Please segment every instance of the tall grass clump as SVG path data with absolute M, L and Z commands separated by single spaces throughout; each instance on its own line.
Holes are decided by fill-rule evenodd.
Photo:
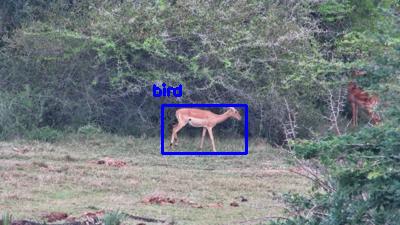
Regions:
M 12 223 L 12 215 L 10 213 L 6 212 L 4 214 L 3 212 L 2 219 L 2 224 L 0 224 L 1 225 L 11 225 Z
M 106 213 L 103 219 L 104 225 L 120 225 L 125 218 L 125 216 L 122 212 L 118 211 L 112 211 L 107 213 Z

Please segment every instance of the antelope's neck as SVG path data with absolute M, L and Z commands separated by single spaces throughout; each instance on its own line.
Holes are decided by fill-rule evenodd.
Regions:
M 223 122 L 229 118 L 228 112 L 226 112 L 222 114 L 216 116 L 216 120 L 215 121 L 216 123 L 220 123 Z

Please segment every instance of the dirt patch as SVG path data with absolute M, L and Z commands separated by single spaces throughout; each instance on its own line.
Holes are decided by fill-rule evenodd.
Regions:
M 248 200 L 249 199 L 243 196 L 239 196 L 240 201 L 243 202 L 247 202 Z
M 73 157 L 69 155 L 64 155 L 66 156 L 62 157 L 62 160 L 69 162 L 74 162 L 78 161 L 78 159 Z
M 86 212 L 79 216 L 78 217 L 70 216 L 66 213 L 60 212 L 54 212 L 48 213 L 42 216 L 41 218 L 51 223 L 54 222 L 64 220 L 67 222 L 87 221 L 87 222 L 91 223 L 98 219 L 99 218 L 104 216 L 105 212 L 104 210 L 100 210 L 98 211 L 90 212 Z
M 42 216 L 42 219 L 45 219 L 46 221 L 51 223 L 52 222 L 63 220 L 67 218 L 68 218 L 68 214 L 67 213 L 59 212 L 53 212 L 46 214 Z
M 187 205 L 194 208 L 222 208 L 224 204 L 220 203 L 212 203 L 204 205 L 195 202 L 187 199 L 170 197 L 163 194 L 153 194 L 151 195 L 146 197 L 140 202 L 147 204 L 156 204 L 161 205 L 176 204 L 180 204 Z
M 230 206 L 235 207 L 239 207 L 239 204 L 236 202 L 232 202 L 231 201 Z
M 114 167 L 118 167 L 118 168 L 126 166 L 128 164 L 124 161 L 115 159 L 109 157 L 105 157 L 105 158 L 99 160 L 91 161 L 90 162 L 90 163 L 94 163 L 96 164 L 110 166 Z
M 12 148 L 14 152 L 18 153 L 19 154 L 24 154 L 31 151 L 32 149 L 28 147 L 24 146 L 19 148 L 15 147 Z
M 179 200 L 169 197 L 158 194 L 155 195 L 149 196 L 144 198 L 142 201 L 142 203 L 155 204 L 163 205 L 164 204 L 174 204 Z
M 98 210 L 100 211 L 90 212 L 85 212 L 81 217 L 81 218 L 84 217 L 82 218 L 86 217 L 95 218 L 104 216 L 105 212 L 104 210 Z
M 48 169 L 49 167 L 49 165 L 43 162 L 33 162 L 32 165 L 40 168 L 44 168 Z
M 207 207 L 210 208 L 223 208 L 223 203 L 211 203 L 207 204 Z

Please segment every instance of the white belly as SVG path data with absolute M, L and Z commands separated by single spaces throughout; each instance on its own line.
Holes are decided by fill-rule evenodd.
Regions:
M 191 118 L 190 117 L 188 122 L 189 124 L 190 125 L 194 127 L 204 127 L 207 121 L 208 120 L 203 119 Z

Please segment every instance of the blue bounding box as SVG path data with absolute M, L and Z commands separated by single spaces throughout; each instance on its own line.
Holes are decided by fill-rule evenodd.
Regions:
M 247 155 L 248 153 L 248 104 L 162 104 L 160 114 L 160 142 L 161 154 L 164 155 Z M 183 152 L 169 151 L 165 151 L 164 140 L 164 114 L 165 108 L 201 108 L 204 107 L 228 107 L 243 108 L 244 114 L 244 138 L 245 142 L 244 151 L 240 152 L 231 152 L 223 151 L 225 152 L 199 151 Z

